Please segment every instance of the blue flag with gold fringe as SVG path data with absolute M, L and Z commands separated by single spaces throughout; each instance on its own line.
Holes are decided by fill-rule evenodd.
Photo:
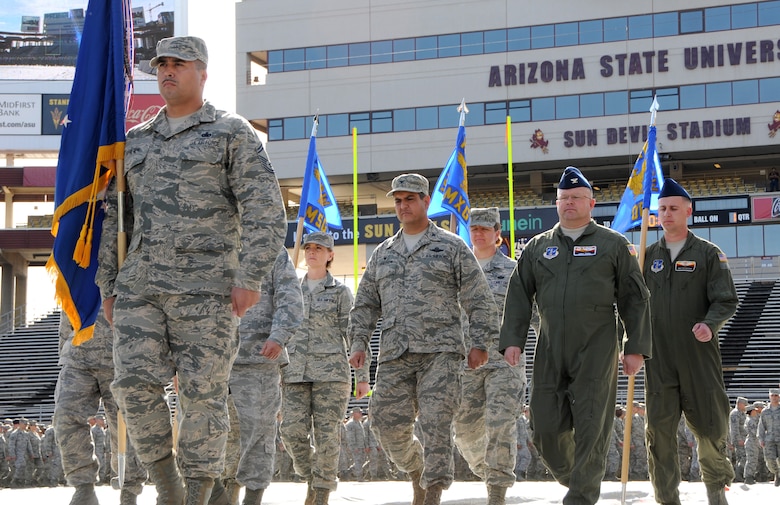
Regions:
M 458 234 L 467 244 L 471 245 L 469 232 L 470 216 L 470 207 L 467 183 L 467 167 L 465 155 L 466 136 L 465 127 L 462 123 L 458 130 L 456 146 L 446 164 L 435 185 L 431 195 L 431 201 L 428 211 L 428 217 L 439 217 L 448 213 L 456 217 Z
M 308 230 L 326 232 L 330 229 L 337 230 L 342 230 L 342 222 L 340 213 L 337 203 L 318 156 L 316 146 L 317 119 L 315 118 L 310 141 L 302 189 L 298 218 L 303 218 L 303 224 Z
M 651 213 L 657 214 L 658 206 L 658 197 L 664 181 L 660 160 L 656 148 L 656 125 L 650 125 L 647 139 L 635 163 L 628 181 L 627 186 L 615 215 L 611 228 L 621 233 L 625 232 L 641 224 L 643 208 L 648 208 Z
M 52 224 L 54 239 L 53 251 L 47 263 L 47 270 L 54 279 L 56 298 L 75 330 L 74 345 L 89 340 L 102 300 L 95 278 L 104 210 L 102 201 L 107 187 L 116 170 L 116 161 L 124 159 L 125 118 L 130 95 L 133 58 L 132 27 L 130 0 L 90 0 L 87 9 L 67 112 L 61 123 L 63 127 L 55 184 L 55 211 Z

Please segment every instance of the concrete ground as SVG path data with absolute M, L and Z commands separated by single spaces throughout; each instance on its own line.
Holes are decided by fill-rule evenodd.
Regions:
M 411 502 L 412 492 L 410 482 L 341 482 L 329 501 L 330 505 L 407 505 Z M 553 482 L 519 482 L 507 492 L 507 505 L 524 504 L 560 504 L 567 489 Z M 58 488 L 0 489 L 0 504 L 39 505 L 68 505 L 74 488 L 60 487 Z M 761 483 L 753 485 L 735 484 L 725 493 L 731 505 L 780 503 L 780 488 L 774 487 L 772 483 Z M 486 490 L 483 484 L 475 482 L 456 482 L 442 494 L 442 505 L 484 505 L 486 501 Z M 272 483 L 263 496 L 264 505 L 302 505 L 305 497 L 305 483 Z M 628 482 L 626 492 L 626 504 L 654 504 L 653 491 L 649 482 Z M 704 484 L 683 482 L 680 486 L 681 502 L 687 505 L 707 505 Z M 622 484 L 618 482 L 603 482 L 599 504 L 616 505 L 621 504 Z M 96 490 L 101 505 L 115 505 L 119 503 L 119 492 L 106 486 L 99 486 Z M 138 498 L 138 505 L 154 505 L 156 500 L 155 487 L 147 486 Z

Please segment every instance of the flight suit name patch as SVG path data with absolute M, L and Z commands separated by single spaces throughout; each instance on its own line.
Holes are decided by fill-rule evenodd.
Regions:
M 574 246 L 573 252 L 573 256 L 595 256 L 597 253 L 597 246 Z
M 675 271 L 682 272 L 691 272 L 695 271 L 696 267 L 696 261 L 691 261 L 681 260 L 675 262 Z

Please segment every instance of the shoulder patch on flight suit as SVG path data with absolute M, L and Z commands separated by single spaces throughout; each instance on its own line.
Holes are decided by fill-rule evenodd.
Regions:
M 658 273 L 662 271 L 664 267 L 664 263 L 663 259 L 654 259 L 651 265 L 651 271 L 654 273 Z
M 691 272 L 695 271 L 696 267 L 696 262 L 694 261 L 683 260 L 679 260 L 675 262 L 675 271 L 682 272 Z
M 544 259 L 552 259 L 558 256 L 559 252 L 557 246 L 553 246 L 551 247 L 547 247 L 543 255 Z
M 573 256 L 595 256 L 597 253 L 597 246 L 593 245 L 594 246 L 574 246 L 573 252 Z
M 626 245 L 631 256 L 637 256 L 638 254 L 635 246 L 633 246 L 635 245 L 630 243 Z

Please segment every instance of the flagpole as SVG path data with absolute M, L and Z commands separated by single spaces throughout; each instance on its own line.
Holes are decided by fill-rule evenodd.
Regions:
M 512 136 L 511 129 L 511 116 L 507 116 L 506 121 L 507 160 L 508 164 L 508 184 L 509 188 L 508 192 L 510 239 L 510 257 L 516 259 L 515 252 L 515 228 L 514 205 L 514 191 L 513 168 Z
M 358 250 L 358 169 L 358 160 L 357 127 L 352 128 L 353 154 L 353 238 L 353 265 L 354 287 L 355 292 L 357 292 L 358 286 L 359 265 Z
M 626 505 L 626 499 L 629 463 L 630 455 L 631 434 L 635 381 L 635 375 L 628 376 L 628 385 L 626 401 L 626 415 L 627 419 L 624 431 L 623 444 L 623 456 L 621 468 L 621 482 L 622 486 L 621 497 L 621 505 Z M 640 245 L 638 255 L 638 259 L 640 272 L 643 272 L 645 255 L 646 255 L 647 234 L 649 225 L 649 221 L 650 205 L 643 205 L 640 233 Z M 650 127 L 655 126 L 657 109 L 659 109 L 659 105 L 655 96 L 650 109 L 651 115 Z M 650 151 L 650 145 L 646 151 Z M 652 160 L 645 160 L 648 163 Z M 654 151 L 656 146 L 652 146 Z
M 300 246 L 302 242 L 302 236 L 304 225 L 304 218 L 301 214 L 298 218 L 296 231 L 294 237 L 293 263 L 296 270 L 298 267 L 298 263 L 300 250 Z M 318 126 L 318 114 L 314 115 L 311 133 L 310 137 L 316 137 Z M 306 179 L 307 175 L 305 169 L 304 174 L 304 182 L 302 185 L 301 202 L 308 198 L 308 195 L 303 194 L 306 188 Z
M 116 162 L 116 174 L 118 219 L 117 230 L 117 261 L 119 269 L 125 260 L 127 249 L 127 236 L 124 217 L 125 207 L 126 180 L 124 173 L 124 160 L 119 158 Z M 127 429 L 125 420 L 121 409 L 117 407 L 117 431 L 118 445 L 117 466 L 118 482 L 120 489 L 124 487 L 126 469 L 127 437 Z
M 465 118 L 469 111 L 466 105 L 464 96 L 461 103 L 456 110 L 460 113 L 459 123 L 459 127 L 465 126 Z M 450 232 L 458 234 L 458 219 L 455 213 L 450 213 Z M 466 185 L 466 194 L 468 194 L 467 179 L 468 178 L 464 178 L 464 182 Z

